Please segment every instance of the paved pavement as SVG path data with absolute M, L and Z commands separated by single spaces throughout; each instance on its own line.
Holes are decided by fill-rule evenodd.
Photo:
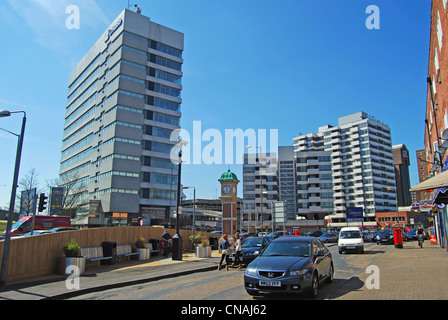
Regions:
M 446 250 L 441 248 L 437 245 L 431 245 L 429 241 L 424 241 L 424 248 L 419 248 L 416 241 L 404 242 L 402 249 L 393 247 L 370 264 L 379 267 L 375 270 L 379 275 L 379 279 L 378 288 L 372 288 L 375 283 L 373 277 L 374 273 L 363 271 L 356 276 L 341 284 L 329 297 L 329 299 L 342 300 L 448 300 L 448 254 Z
M 364 270 L 357 275 L 348 280 L 335 280 L 325 298 L 339 300 L 403 300 L 448 299 L 448 252 L 436 245 L 430 245 L 427 240 L 423 249 L 418 248 L 416 242 L 405 243 L 403 249 L 391 248 L 371 264 L 376 266 L 375 273 L 368 273 Z M 76 283 L 72 280 L 68 282 L 65 276 L 52 275 L 31 280 L 27 282 L 10 284 L 0 290 L 0 300 L 60 300 L 88 293 L 96 292 L 114 288 L 150 282 L 160 279 L 216 269 L 221 255 L 216 251 L 212 251 L 212 258 L 197 258 L 192 254 L 185 254 L 182 261 L 174 261 L 170 258 L 164 258 L 160 256 L 153 257 L 148 261 L 122 261 L 114 265 L 87 266 L 85 275 L 79 278 L 79 289 L 67 289 L 67 283 L 72 286 Z M 380 285 L 376 288 L 369 289 L 368 284 Z M 375 281 L 370 280 L 375 274 L 379 274 Z

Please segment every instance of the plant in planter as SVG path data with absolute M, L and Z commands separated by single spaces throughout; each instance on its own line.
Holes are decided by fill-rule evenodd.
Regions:
M 139 260 L 149 260 L 150 256 L 150 249 L 145 247 L 145 240 L 143 236 L 139 237 L 135 244 L 136 248 L 137 246 L 137 251 L 139 254 Z
M 66 257 L 81 257 L 81 248 L 77 242 L 73 239 L 63 248 L 63 252 L 64 251 Z
M 193 243 L 191 239 L 192 237 L 195 242 L 195 252 L 196 256 L 200 258 L 211 257 L 211 248 L 208 244 L 208 242 L 203 235 L 203 234 L 200 233 L 196 236 L 194 236 L 190 237 L 190 241 Z
M 196 235 L 192 235 L 189 237 L 190 243 L 194 246 L 195 246 L 201 243 L 202 242 L 202 238 L 203 238 L 202 234 L 200 232 Z
M 81 248 L 77 242 L 73 238 L 63 249 L 65 257 L 59 257 L 59 273 L 65 275 L 72 275 L 74 271 L 79 275 L 83 275 L 85 271 L 85 257 L 82 257 L 81 252 Z

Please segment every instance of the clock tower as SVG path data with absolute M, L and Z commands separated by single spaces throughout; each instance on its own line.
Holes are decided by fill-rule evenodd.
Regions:
M 237 186 L 240 181 L 238 180 L 237 176 L 229 170 L 224 173 L 218 181 L 221 183 L 221 197 L 220 197 L 222 204 L 222 234 L 227 234 L 232 237 L 237 230 Z

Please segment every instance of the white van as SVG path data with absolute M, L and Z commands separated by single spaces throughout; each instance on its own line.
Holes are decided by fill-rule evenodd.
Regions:
M 341 229 L 339 234 L 338 245 L 339 252 L 340 254 L 344 252 L 355 251 L 362 253 L 364 253 L 364 243 L 362 235 L 359 228 L 355 227 L 345 227 Z

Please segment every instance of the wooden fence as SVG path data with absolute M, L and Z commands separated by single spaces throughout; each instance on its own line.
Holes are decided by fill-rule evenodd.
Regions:
M 58 258 L 64 255 L 63 248 L 73 238 L 82 248 L 91 247 L 100 247 L 104 241 L 116 241 L 117 245 L 134 244 L 139 237 L 144 237 L 146 243 L 151 239 L 160 239 L 162 234 L 166 230 L 173 236 L 177 233 L 173 229 L 164 229 L 159 227 L 141 226 L 139 227 L 128 227 L 96 228 L 81 230 L 61 232 L 14 239 L 11 239 L 10 246 L 10 252 L 7 276 L 7 283 L 29 279 L 52 274 L 58 272 Z M 194 250 L 189 240 L 192 231 L 183 230 L 179 230 L 183 240 L 183 247 L 187 250 Z M 206 239 L 213 237 L 219 237 L 219 235 L 208 233 L 203 233 Z M 3 250 L 4 241 L 0 241 L 0 255 Z

